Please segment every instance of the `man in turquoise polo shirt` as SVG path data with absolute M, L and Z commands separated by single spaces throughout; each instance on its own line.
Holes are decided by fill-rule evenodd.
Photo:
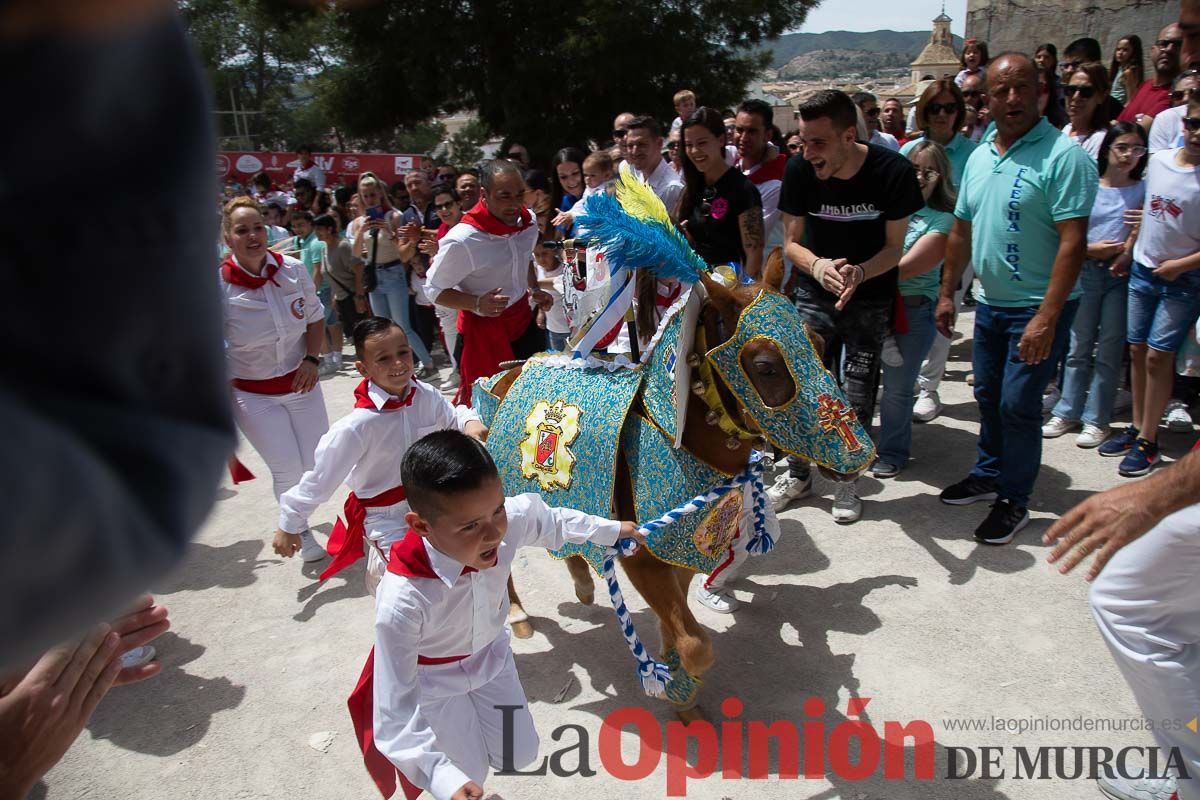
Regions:
M 987 78 L 989 107 L 995 126 L 968 160 L 959 190 L 936 315 L 943 336 L 952 332 L 955 314 L 954 293 L 966 264 L 972 261 L 980 281 L 973 347 L 974 390 L 981 416 L 977 461 L 969 476 L 941 492 L 942 502 L 963 506 L 979 500 L 994 500 L 990 513 L 974 534 L 980 542 L 1005 545 L 1029 520 L 1027 506 L 1041 461 L 1041 398 L 1066 348 L 1080 292 L 1075 287 L 1086 248 L 1087 223 L 1098 186 L 1098 173 L 1089 156 L 1040 116 L 1037 106 L 1038 88 L 1034 64 L 1024 54 L 1006 53 L 990 63 Z

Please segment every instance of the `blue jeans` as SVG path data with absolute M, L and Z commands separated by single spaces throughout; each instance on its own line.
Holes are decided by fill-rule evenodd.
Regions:
M 878 459 L 901 469 L 909 460 L 912 436 L 912 411 L 915 400 L 913 388 L 923 362 L 929 352 L 937 334 L 934 317 L 934 302 L 925 296 L 904 297 L 909 332 L 894 337 L 903 359 L 903 364 L 895 368 L 884 364 L 882 368 L 883 393 L 880 405 L 880 430 L 877 451 Z
M 1103 428 L 1111 422 L 1114 399 L 1119 383 L 1125 339 L 1128 286 L 1128 278 L 1116 278 L 1111 275 L 1108 264 L 1095 260 L 1086 260 L 1081 271 L 1079 281 L 1083 294 L 1072 326 L 1061 399 L 1053 409 L 1053 416 L 1073 422 L 1080 421 Z
M 1042 397 L 1068 345 L 1071 326 L 1079 304 L 1078 299 L 1065 303 L 1057 323 L 1050 356 L 1039 364 L 1030 365 L 1020 359 L 1018 346 L 1026 325 L 1036 314 L 1037 306 L 1006 308 L 977 303 L 973 347 L 974 392 L 981 415 L 977 462 L 970 476 L 994 483 L 999 497 L 1021 507 L 1027 506 L 1040 466 L 1042 447 Z
M 414 331 L 409 318 L 409 290 L 404 265 L 397 262 L 394 266 L 377 270 L 377 288 L 369 294 L 370 305 L 374 315 L 392 319 L 403 329 L 407 337 L 415 359 L 428 366 L 433 366 L 432 357 L 419 336 Z
M 547 334 L 549 349 L 555 352 L 566 352 L 570 333 L 559 333 L 547 330 Z

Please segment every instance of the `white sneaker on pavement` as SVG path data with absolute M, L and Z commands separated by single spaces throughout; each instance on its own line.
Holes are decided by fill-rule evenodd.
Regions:
M 301 543 L 300 556 L 302 561 L 307 563 L 312 562 L 319 561 L 327 557 L 326 551 L 316 540 L 311 531 L 306 531 L 300 534 Z
M 1105 441 L 1109 434 L 1109 428 L 1089 424 L 1084 424 L 1082 432 L 1076 438 L 1075 442 L 1078 447 L 1088 449 L 1097 447 Z
M 1168 403 L 1165 412 L 1165 421 L 1167 429 L 1174 432 L 1191 432 L 1193 425 L 1193 420 L 1189 412 L 1186 404 L 1182 401 L 1174 399 Z
M 706 607 L 718 613 L 729 614 L 738 608 L 740 603 L 728 590 L 719 588 L 711 590 L 705 588 L 702 581 L 696 587 L 694 594 L 697 600 Z
M 930 422 L 940 414 L 942 407 L 937 390 L 926 390 L 922 389 L 913 407 L 912 416 L 914 421 L 921 422 Z
M 773 508 L 776 512 L 781 511 L 792 501 L 805 497 L 811 492 L 812 480 L 812 475 L 811 471 L 806 479 L 796 478 L 786 471 L 782 474 L 777 476 L 772 486 L 766 490 L 767 499 L 772 503 Z
M 1070 421 L 1053 415 L 1041 428 L 1043 438 L 1057 438 L 1077 428 L 1080 423 Z
M 1161 778 L 1144 778 L 1129 780 L 1118 776 L 1111 779 L 1107 778 L 1101 778 L 1097 780 L 1098 787 L 1103 795 L 1114 800 L 1169 800 L 1177 790 L 1177 781 L 1175 777 Z
M 856 493 L 856 481 L 839 482 L 836 488 L 832 511 L 833 520 L 841 524 L 847 524 L 855 522 L 861 517 L 862 509 L 862 504 Z

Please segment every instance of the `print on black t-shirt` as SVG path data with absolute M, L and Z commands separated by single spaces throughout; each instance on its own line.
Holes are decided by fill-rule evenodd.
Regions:
M 761 196 L 756 186 L 738 170 L 731 167 L 711 187 L 707 187 L 703 199 L 698 198 L 688 222 L 688 232 L 691 236 L 694 250 L 709 265 L 725 264 L 730 262 L 745 263 L 739 224 L 739 215 L 751 208 L 758 208 L 761 215 Z
M 922 208 L 924 202 L 913 166 L 905 157 L 877 145 L 870 145 L 863 166 L 849 179 L 818 180 L 813 167 L 802 157 L 791 158 L 788 162 L 782 186 L 779 207 L 784 213 L 805 217 L 809 249 L 821 258 L 846 258 L 851 264 L 862 264 L 881 250 L 886 242 L 886 222 L 908 217 Z M 855 298 L 886 298 L 894 295 L 897 283 L 897 269 L 891 270 L 867 281 L 855 291 Z M 797 277 L 800 284 L 813 292 L 825 292 L 810 275 L 802 273 Z

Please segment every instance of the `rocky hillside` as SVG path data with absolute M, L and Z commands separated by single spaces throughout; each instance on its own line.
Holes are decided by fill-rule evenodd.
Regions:
M 867 77 L 877 77 L 882 70 L 906 67 L 915 55 L 901 52 L 874 52 L 863 50 L 837 50 L 819 50 L 796 56 L 776 71 L 776 77 L 780 80 L 817 80 L 834 77 L 845 77 L 858 74 Z

